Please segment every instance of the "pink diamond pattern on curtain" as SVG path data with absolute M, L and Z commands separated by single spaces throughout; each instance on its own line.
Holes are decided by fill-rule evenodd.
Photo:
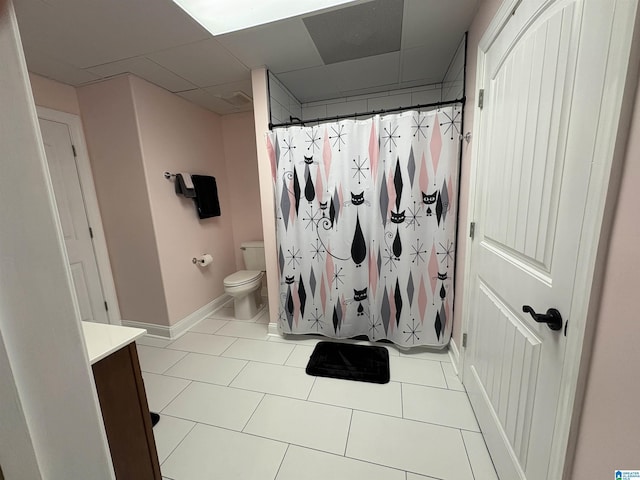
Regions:
M 459 140 L 441 127 L 439 119 L 456 118 L 460 107 L 449 107 L 430 112 L 408 112 L 360 121 L 347 120 L 310 127 L 278 128 L 268 136 L 267 146 L 274 178 L 280 275 L 279 329 L 283 333 L 319 333 L 336 339 L 364 335 L 373 340 L 387 339 L 401 346 L 446 346 L 451 334 L 453 294 Z M 309 148 L 309 138 L 317 139 L 313 149 Z

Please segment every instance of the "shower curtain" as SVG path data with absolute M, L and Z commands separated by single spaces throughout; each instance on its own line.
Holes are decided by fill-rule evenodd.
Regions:
M 305 334 L 312 333 L 337 338 L 347 338 L 364 335 L 373 341 L 385 339 L 406 347 L 422 345 L 445 346 L 451 335 L 459 146 L 460 106 L 427 112 L 408 111 L 400 114 L 377 116 L 361 121 L 347 120 L 310 127 L 276 128 L 267 138 L 276 198 L 277 249 L 280 278 L 280 298 L 278 327 L 281 333 Z

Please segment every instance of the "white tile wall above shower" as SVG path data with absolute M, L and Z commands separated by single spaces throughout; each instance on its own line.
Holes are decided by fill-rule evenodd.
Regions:
M 195 480 L 226 479 L 259 480 L 274 479 L 287 449 L 286 444 L 252 436 L 245 435 L 227 430 L 204 425 L 197 425 L 162 465 L 162 474 L 176 480 Z
M 395 108 L 404 107 L 408 107 L 412 105 L 411 100 L 411 93 L 406 93 L 396 94 L 375 98 L 369 99 L 367 102 L 369 110 L 379 110 L 383 109 L 385 110 Z
M 370 93 L 302 104 L 302 118 L 305 120 L 317 118 L 330 117 L 334 115 L 349 115 L 355 113 L 367 112 L 375 110 L 407 107 L 412 105 L 439 102 L 441 97 L 441 84 L 433 84 L 380 92 Z

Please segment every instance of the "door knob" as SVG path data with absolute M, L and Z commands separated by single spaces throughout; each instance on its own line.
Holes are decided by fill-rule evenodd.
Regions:
M 523 305 L 522 309 L 524 313 L 529 313 L 536 322 L 541 323 L 546 323 L 548 327 L 552 330 L 561 330 L 563 323 L 562 316 L 558 310 L 554 308 L 549 308 L 545 314 L 540 314 L 535 312 L 533 308 L 527 305 Z

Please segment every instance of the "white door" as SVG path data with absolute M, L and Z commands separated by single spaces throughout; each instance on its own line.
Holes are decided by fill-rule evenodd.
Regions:
M 82 320 L 105 323 L 109 322 L 87 216 L 68 124 L 41 119 L 39 121 L 43 139 L 57 206 L 60 218 L 75 289 L 79 304 Z
M 573 296 L 587 293 L 573 291 L 577 268 L 587 268 L 577 262 L 588 191 L 607 69 L 606 49 L 610 40 L 614 0 L 523 0 L 480 58 L 484 104 L 481 114 L 474 212 L 475 234 L 471 249 L 468 344 L 464 366 L 464 383 L 501 480 L 559 480 L 549 469 L 566 349 L 565 322 L 570 319 Z M 553 330 L 522 310 L 526 304 L 542 315 L 550 308 L 557 308 L 564 320 L 559 330 Z M 587 45 L 603 44 L 605 55 Z M 626 72 L 614 72 L 624 78 Z

